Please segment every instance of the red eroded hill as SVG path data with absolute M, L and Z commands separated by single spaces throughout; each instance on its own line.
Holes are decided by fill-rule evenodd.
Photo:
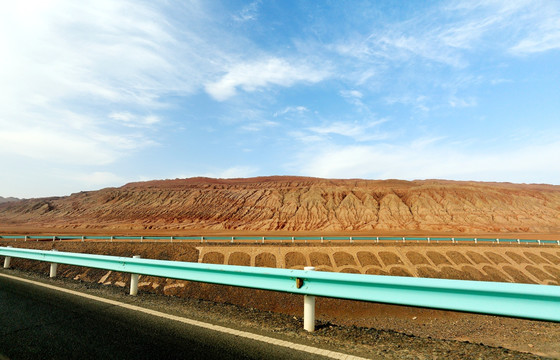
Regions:
M 448 181 L 442 180 L 409 181 L 395 180 L 343 180 L 277 176 L 235 179 L 192 178 L 131 183 L 124 186 L 74 194 L 66 197 L 22 200 L 18 202 L 0 204 L 0 227 L 8 228 L 29 227 L 52 227 L 60 229 L 86 229 L 183 231 L 306 232 L 365 232 L 394 231 L 490 233 L 502 232 L 560 233 L 560 186 L 547 185 Z

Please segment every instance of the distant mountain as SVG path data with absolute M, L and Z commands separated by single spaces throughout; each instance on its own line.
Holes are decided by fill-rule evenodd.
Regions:
M 12 197 L 5 198 L 0 196 L 0 203 L 4 203 L 9 202 L 19 201 L 20 199 Z
M 196 178 L 133 183 L 120 187 L 80 193 L 58 198 L 31 199 L 0 204 L 0 225 L 67 228 L 130 230 L 196 230 L 221 231 L 238 230 L 267 233 L 277 231 L 297 232 L 302 231 L 334 232 L 367 231 L 374 233 L 382 231 L 457 232 L 478 233 L 507 232 L 560 233 L 560 186 L 550 185 L 473 182 L 435 180 L 413 181 L 389 180 L 342 180 L 296 177 L 259 177 L 243 179 L 224 179 Z

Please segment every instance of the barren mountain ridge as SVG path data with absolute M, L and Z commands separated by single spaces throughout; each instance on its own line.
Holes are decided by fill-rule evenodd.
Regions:
M 133 230 L 235 230 L 268 232 L 275 231 L 326 231 L 414 230 L 432 232 L 515 232 L 560 233 L 560 186 L 548 185 L 446 181 L 440 180 L 407 181 L 395 180 L 340 180 L 298 177 L 260 177 L 241 179 L 194 178 L 131 183 L 121 187 L 76 193 L 66 197 L 34 199 L 0 204 L 0 226 L 37 226 L 61 228 L 87 228 Z

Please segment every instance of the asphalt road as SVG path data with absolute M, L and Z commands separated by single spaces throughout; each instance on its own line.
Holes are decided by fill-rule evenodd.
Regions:
M 11 359 L 170 359 L 323 359 L 323 357 L 218 332 L 197 327 L 76 296 L 0 277 L 0 360 Z

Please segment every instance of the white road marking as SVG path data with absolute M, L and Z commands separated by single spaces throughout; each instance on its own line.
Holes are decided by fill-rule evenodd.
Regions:
M 190 325 L 199 327 L 223 333 L 241 337 L 291 349 L 319 355 L 335 359 L 360 360 L 368 360 L 365 358 L 322 349 L 310 346 L 304 345 L 269 337 L 229 328 L 169 314 L 120 302 L 67 289 L 47 284 L 0 273 L 0 276 L 18 281 L 24 282 L 73 295 L 124 308 L 163 318 L 180 322 Z

